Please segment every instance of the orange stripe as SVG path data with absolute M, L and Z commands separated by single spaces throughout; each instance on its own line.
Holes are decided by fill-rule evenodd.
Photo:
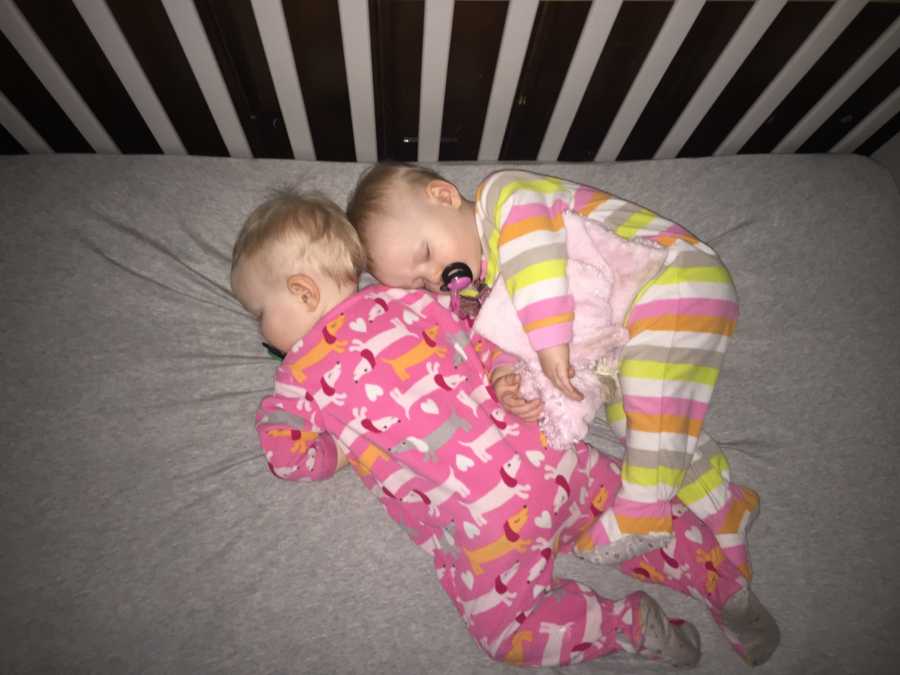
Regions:
M 608 200 L 609 196 L 603 193 L 597 192 L 595 197 L 583 205 L 579 212 L 582 216 L 587 216 L 601 204 Z
M 698 244 L 700 240 L 690 235 L 678 235 L 664 234 L 655 237 L 655 241 L 666 247 L 670 247 L 677 241 L 681 240 L 694 245 Z
M 551 219 L 546 216 L 535 216 L 515 222 L 511 222 L 504 225 L 499 238 L 499 245 L 502 246 L 506 243 L 514 239 L 528 234 L 532 232 L 541 230 L 548 231 L 558 231 L 564 228 L 564 224 L 561 213 Z
M 703 425 L 703 421 L 674 415 L 656 415 L 633 412 L 626 412 L 629 429 L 657 433 L 669 432 L 685 434 L 698 438 Z
M 735 320 L 724 317 L 717 317 L 682 315 L 662 315 L 636 321 L 628 326 L 630 336 L 633 337 L 647 330 L 666 331 L 678 331 L 708 333 L 714 333 L 726 336 L 732 336 L 735 326 Z
M 672 532 L 672 526 L 671 516 L 647 517 L 630 517 L 616 512 L 615 516 L 621 532 L 625 534 L 645 534 L 651 532 Z
M 547 317 L 529 323 L 524 326 L 524 330 L 527 332 L 548 326 L 568 322 L 572 322 L 574 319 L 574 313 L 569 312 L 563 314 Z

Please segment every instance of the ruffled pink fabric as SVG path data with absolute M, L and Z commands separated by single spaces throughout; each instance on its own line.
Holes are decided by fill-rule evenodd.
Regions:
M 574 212 L 565 212 L 564 217 L 568 255 L 567 272 L 569 291 L 575 300 L 575 316 L 569 358 L 576 372 L 573 383 L 584 395 L 584 401 L 571 401 L 555 388 L 542 372 L 536 353 L 531 347 L 504 284 L 499 279 L 482 306 L 474 325 L 475 330 L 521 360 L 517 367 L 522 374 L 521 393 L 528 399 L 539 397 L 545 403 L 541 426 L 551 447 L 568 447 L 585 436 L 589 425 L 602 405 L 615 397 L 619 357 L 629 337 L 623 325 L 627 311 L 640 288 L 660 271 L 666 256 L 666 250 L 649 242 L 624 239 L 607 230 L 600 222 L 586 218 Z M 599 377 L 595 372 L 599 367 L 608 377 Z

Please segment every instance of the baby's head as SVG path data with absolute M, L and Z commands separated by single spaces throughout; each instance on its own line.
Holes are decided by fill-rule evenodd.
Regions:
M 348 217 L 358 232 L 366 249 L 369 272 L 383 284 L 404 288 L 425 288 L 433 292 L 441 290 L 441 272 L 452 262 L 465 262 L 477 277 L 481 269 L 482 247 L 475 222 L 474 203 L 463 198 L 456 187 L 431 170 L 414 165 L 397 163 L 381 163 L 370 168 L 361 177 L 348 203 Z
M 279 189 L 253 210 L 244 223 L 233 248 L 231 275 L 232 292 L 241 303 L 259 322 L 261 332 L 266 342 L 286 353 L 295 343 L 308 332 L 323 315 L 356 290 L 358 278 L 365 264 L 365 255 L 357 234 L 339 207 L 326 197 L 316 194 L 300 194 L 290 189 Z

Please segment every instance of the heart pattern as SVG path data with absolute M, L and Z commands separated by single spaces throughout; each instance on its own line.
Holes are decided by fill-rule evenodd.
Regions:
M 466 570 L 459 575 L 463 582 L 469 590 L 472 590 L 474 585 L 474 575 L 470 570 Z
M 702 534 L 697 526 L 691 526 L 685 533 L 686 538 L 691 541 L 697 544 L 702 544 Z
M 367 329 L 365 319 L 358 317 L 349 324 L 350 329 L 358 333 L 365 333 Z
M 547 510 L 544 510 L 534 521 L 537 526 L 543 529 L 550 529 L 552 525 L 552 520 L 550 514 Z
M 381 386 L 374 384 L 369 383 L 365 385 L 365 390 L 366 396 L 370 402 L 375 402 L 382 396 L 384 392 Z
M 456 465 L 459 470 L 465 472 L 474 466 L 474 460 L 466 455 L 462 454 L 456 454 Z
M 437 405 L 433 399 L 427 399 L 419 405 L 422 411 L 428 414 L 434 415 L 438 414 L 439 410 Z
M 528 450 L 525 454 L 529 462 L 535 467 L 539 467 L 545 458 L 544 452 L 537 450 Z

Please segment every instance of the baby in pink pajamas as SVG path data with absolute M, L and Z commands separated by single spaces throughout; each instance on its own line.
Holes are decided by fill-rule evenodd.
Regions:
M 388 513 L 431 558 L 438 578 L 477 643 L 494 659 L 524 665 L 571 664 L 622 651 L 684 667 L 696 663 L 700 655 L 699 634 L 689 622 L 669 618 L 649 595 L 638 591 L 617 602 L 600 597 L 587 586 L 554 576 L 555 556 L 575 551 L 620 486 L 619 465 L 582 442 L 564 451 L 547 446 L 536 425 L 514 417 L 498 404 L 488 379 L 495 363 L 504 356 L 490 341 L 470 333 L 441 298 L 424 291 L 375 286 L 356 292 L 356 283 L 365 259 L 359 239 L 341 211 L 325 198 L 280 192 L 253 211 L 238 236 L 233 255 L 231 288 L 244 307 L 258 319 L 265 341 L 287 354 L 276 374 L 273 394 L 262 401 L 255 422 L 270 470 L 281 479 L 326 480 L 348 461 Z M 764 662 L 778 644 L 777 626 L 750 590 L 748 582 L 723 554 L 710 530 L 690 512 L 676 503 L 673 540 L 667 547 L 622 563 L 620 570 L 638 579 L 668 585 L 703 602 L 739 654 L 752 664 Z

